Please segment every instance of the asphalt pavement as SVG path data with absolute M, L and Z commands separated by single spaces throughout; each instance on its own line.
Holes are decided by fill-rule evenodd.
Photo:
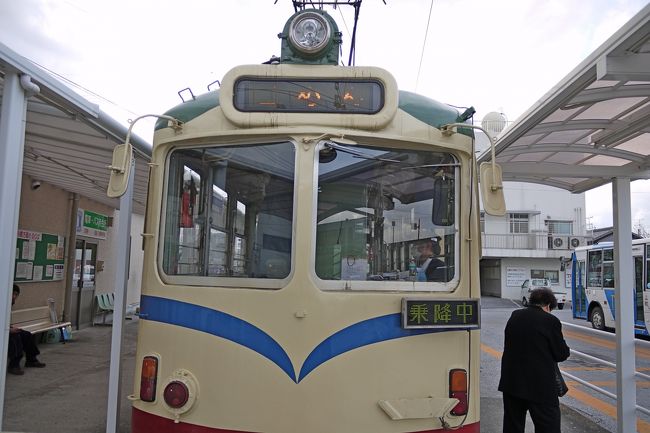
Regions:
M 39 344 L 41 354 L 38 358 L 48 366 L 42 369 L 28 368 L 23 376 L 7 375 L 4 413 L 3 432 L 62 433 L 102 433 L 106 431 L 106 418 L 111 334 L 112 326 L 96 326 L 73 332 L 73 340 L 67 343 Z M 130 433 L 131 405 L 126 397 L 133 389 L 134 360 L 138 319 L 125 321 L 124 335 L 119 433 Z M 502 429 L 502 395 L 491 385 L 481 389 L 481 433 L 500 433 Z M 578 412 L 562 404 L 562 433 L 599 433 L 607 431 Z M 512 300 L 486 297 L 481 300 L 482 309 L 512 309 L 515 305 Z M 529 418 L 526 432 L 534 432 Z M 481 366 L 482 374 L 494 374 Z
M 39 344 L 40 351 L 39 360 L 47 364 L 45 368 L 26 368 L 23 376 L 7 375 L 5 394 L 4 416 L 2 430 L 6 432 L 61 433 L 106 433 L 106 417 L 108 401 L 108 383 L 112 330 L 112 326 L 95 326 L 73 332 L 73 340 L 65 343 Z M 137 319 L 125 321 L 124 334 L 122 372 L 122 384 L 120 412 L 119 433 L 130 433 L 131 412 L 130 403 L 125 396 L 132 394 L 137 327 Z

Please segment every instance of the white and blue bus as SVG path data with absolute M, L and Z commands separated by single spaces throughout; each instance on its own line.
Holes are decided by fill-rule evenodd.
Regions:
M 594 328 L 602 330 L 615 328 L 615 305 L 614 246 L 611 241 L 598 244 L 577 248 L 572 256 L 572 267 L 571 288 L 573 317 L 589 320 Z M 648 261 L 650 257 L 650 239 L 633 240 L 632 250 L 634 277 L 634 287 L 629 289 L 634 298 L 634 314 L 635 334 L 649 336 L 647 320 L 650 316 L 650 311 L 644 310 L 644 305 L 648 303 L 648 283 L 650 279 Z

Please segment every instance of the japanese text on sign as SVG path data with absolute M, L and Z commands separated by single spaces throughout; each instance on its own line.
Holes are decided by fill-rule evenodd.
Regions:
M 480 318 L 480 310 L 479 301 L 475 299 L 459 300 L 434 300 L 412 299 L 403 299 L 402 306 L 402 323 L 404 328 L 450 328 L 473 329 L 480 327 L 479 316 Z

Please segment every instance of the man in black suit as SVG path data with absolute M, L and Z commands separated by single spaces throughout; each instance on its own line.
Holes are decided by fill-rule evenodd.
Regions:
M 424 240 L 417 244 L 417 248 L 419 256 L 418 260 L 419 264 L 417 281 L 446 281 L 446 267 L 444 262 L 438 258 L 441 252 L 441 248 L 439 242 L 442 239 L 437 235 L 436 237 Z
M 571 352 L 563 337 L 561 324 L 558 318 L 550 313 L 558 304 L 552 291 L 546 287 L 533 290 L 530 294 L 528 307 L 514 311 L 506 324 L 504 349 L 501 366 L 501 376 L 498 389 L 503 392 L 503 402 L 504 408 L 503 433 L 524 433 L 526 412 L 529 411 L 534 424 L 536 433 L 561 433 L 560 412 L 557 387 L 555 379 L 555 371 L 557 363 L 566 360 Z

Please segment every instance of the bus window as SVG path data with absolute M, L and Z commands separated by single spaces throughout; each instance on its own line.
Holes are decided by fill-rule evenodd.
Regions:
M 448 282 L 454 279 L 457 265 L 456 249 L 457 193 L 458 165 L 454 156 L 448 153 L 381 148 L 361 145 L 350 147 L 325 143 L 322 147 L 318 168 L 318 187 L 315 265 L 317 276 L 323 280 L 360 281 L 373 281 L 372 289 L 385 290 L 414 290 L 414 285 L 396 285 L 395 281 L 430 282 Z M 446 203 L 437 203 L 439 209 L 445 209 L 443 214 L 432 216 L 432 210 L 436 208 L 436 197 Z M 415 290 L 433 290 L 430 284 L 415 284 Z M 446 185 L 444 194 L 434 187 L 442 178 Z
M 189 275 L 214 277 L 267 278 L 281 279 L 288 277 L 291 266 L 295 152 L 293 144 L 285 142 L 250 146 L 230 146 L 177 149 L 170 154 L 167 174 L 166 195 L 163 212 L 164 226 L 162 268 L 166 275 Z
M 587 287 L 591 287 L 598 288 L 602 287 L 602 250 L 597 250 L 593 251 L 588 251 L 588 268 L 587 283 Z
M 646 283 L 646 290 L 650 290 L 650 244 L 646 245 Z
M 635 316 L 635 321 L 645 322 L 644 321 L 643 290 L 643 256 L 633 256 L 634 263 L 635 283 L 635 307 L 636 311 Z
M 602 284 L 604 288 L 614 288 L 615 286 L 614 272 L 613 249 L 607 249 L 603 251 L 603 269 L 602 273 L 603 279 Z

